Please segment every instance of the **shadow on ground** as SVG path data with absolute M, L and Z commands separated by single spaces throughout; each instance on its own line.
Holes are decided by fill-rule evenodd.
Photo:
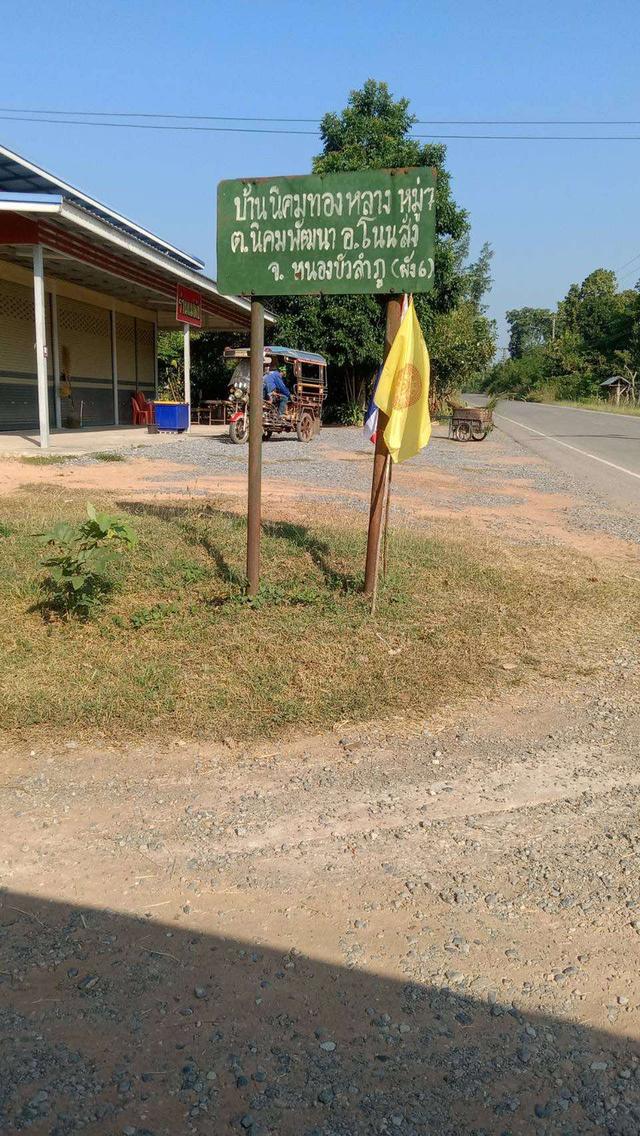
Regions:
M 262 530 L 265 535 L 284 541 L 297 550 L 306 552 L 322 574 L 328 587 L 347 592 L 362 589 L 362 576 L 354 575 L 334 567 L 330 562 L 331 550 L 330 546 L 305 525 L 282 521 L 263 521 Z M 228 561 L 221 550 L 201 528 L 195 525 L 189 526 L 189 510 L 180 505 L 172 504 L 162 504 L 121 500 L 117 504 L 135 516 L 149 515 L 171 524 L 181 523 L 192 543 L 201 546 L 214 563 L 219 577 L 226 582 L 242 589 L 247 581 L 243 574 L 235 569 Z M 202 506 L 203 513 L 231 521 L 236 525 L 243 522 L 237 513 L 215 508 L 207 504 Z
M 636 1136 L 640 1129 L 637 1064 L 628 1042 L 611 1034 L 522 1012 L 511 1005 L 468 997 L 460 987 L 442 990 L 318 962 L 297 953 L 190 931 L 182 926 L 37 899 L 5 890 L 0 902 L 1 1131 L 61 1136 L 81 1131 L 108 1136 L 179 1136 L 183 1133 L 307 1136 L 355 1136 L 384 1133 L 442 1136 L 528 1134 Z M 211 924 L 219 920 L 212 894 Z

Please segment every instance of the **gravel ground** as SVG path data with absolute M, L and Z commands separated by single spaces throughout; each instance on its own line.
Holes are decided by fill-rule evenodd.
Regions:
M 417 491 L 439 508 L 458 515 L 473 509 L 507 514 L 512 507 L 523 506 L 534 496 L 571 497 L 570 508 L 563 510 L 562 523 L 577 531 L 601 533 L 640 544 L 640 514 L 615 508 L 558 468 L 524 451 L 519 444 L 497 429 L 481 444 L 450 442 L 443 427 L 437 427 L 430 445 L 407 465 L 394 471 L 394 512 L 399 519 L 416 519 L 415 500 Z M 324 428 L 318 440 L 307 447 L 285 437 L 273 439 L 263 447 L 263 477 L 271 482 L 289 484 L 314 493 L 319 501 L 346 505 L 359 511 L 367 511 L 371 472 L 371 445 L 364 441 L 361 429 Z M 198 479 L 246 476 L 248 447 L 231 445 L 226 436 L 193 436 L 177 439 L 174 445 L 147 446 L 136 453 L 144 461 L 169 461 L 185 468 L 172 471 L 171 480 L 174 490 L 190 496 L 210 495 L 210 485 L 198 485 Z M 155 485 L 167 483 L 166 474 L 152 475 L 144 492 L 153 494 Z M 535 538 L 557 543 L 558 536 L 540 531 Z M 499 532 L 505 525 L 497 516 L 486 522 Z M 422 479 L 432 472 L 439 477 L 434 488 Z M 73 463 L 79 465 L 98 464 L 89 456 Z
M 363 727 L 339 724 L 332 735 L 248 751 L 163 738 L 162 745 L 82 751 L 76 741 L 33 749 L 7 746 L 0 763 L 0 1132 L 47 1136 L 212 1136 L 235 1132 L 258 1136 L 633 1136 L 640 1134 L 640 839 L 637 822 L 640 799 L 640 659 L 634 643 L 613 658 L 594 658 L 591 675 L 560 688 L 542 678 L 528 691 L 514 684 L 496 703 L 481 700 L 411 724 Z M 497 432 L 479 446 L 456 445 L 439 436 L 418 460 L 393 475 L 397 512 L 421 522 L 423 499 L 440 514 L 469 512 L 475 522 L 538 544 L 570 533 L 640 539 L 638 518 L 585 497 L 583 489 Z M 304 509 L 308 497 L 366 510 L 372 455 L 357 431 L 329 430 L 309 449 L 285 440 L 265 445 L 265 483 L 288 486 Z M 225 493 L 225 478 L 244 475 L 247 453 L 219 439 L 193 436 L 110 468 L 124 484 L 151 459 L 183 467 L 136 485 L 136 493 L 185 492 Z M 95 479 L 94 459 L 69 463 Z
M 636 1136 L 640 1129 L 639 1009 L 640 1005 L 639 668 L 637 655 L 628 651 L 570 690 L 513 691 L 496 704 L 478 703 L 408 728 L 362 728 L 254 752 L 190 747 L 177 738 L 167 747 L 82 753 L 72 738 L 60 750 L 3 754 L 0 936 L 1 1131 L 61 1136 L 83 1131 L 106 1136 L 166 1136 L 244 1132 L 257 1136 L 432 1136 Z

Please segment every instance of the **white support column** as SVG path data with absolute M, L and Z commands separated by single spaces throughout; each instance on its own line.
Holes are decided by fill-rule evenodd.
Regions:
M 185 323 L 183 326 L 184 342 L 184 397 L 185 401 L 188 405 L 188 424 L 187 429 L 190 430 L 191 408 L 191 391 L 190 370 L 191 364 L 190 341 L 190 325 Z
M 40 447 L 44 449 L 49 447 L 49 416 L 46 329 L 43 247 L 39 244 L 33 246 L 34 295 L 35 319 L 37 384 L 38 388 L 39 434 Z
M 113 402 L 114 424 L 119 426 L 119 404 L 118 381 L 117 342 L 117 336 L 116 329 L 117 325 L 116 312 L 113 308 L 110 313 L 111 347 L 112 373 Z
M 50 309 L 51 315 L 52 348 L 53 354 L 54 390 L 55 420 L 56 429 L 60 429 L 62 425 L 61 403 L 60 390 L 60 379 L 61 375 L 60 366 L 59 333 L 58 317 L 57 296 L 54 290 L 51 293 L 51 305 Z

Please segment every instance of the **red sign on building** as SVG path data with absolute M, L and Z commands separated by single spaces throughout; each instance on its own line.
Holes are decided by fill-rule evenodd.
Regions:
M 202 328 L 202 297 L 200 293 L 178 283 L 176 295 L 176 318 L 178 322 L 185 323 L 198 328 Z

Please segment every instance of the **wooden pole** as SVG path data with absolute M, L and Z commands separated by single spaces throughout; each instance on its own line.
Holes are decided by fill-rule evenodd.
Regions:
M 386 414 L 379 410 L 372 482 L 364 590 L 366 596 L 373 597 L 376 589 L 380 549 L 380 545 L 385 502 L 386 468 L 389 457 L 384 435 L 388 419 Z M 385 361 L 400 326 L 402 309 L 402 295 L 388 297 L 386 312 Z
M 247 569 L 248 595 L 255 595 L 259 589 L 260 565 L 261 487 L 262 424 L 263 412 L 264 317 L 264 307 L 258 300 L 252 300 L 251 307 L 249 418 L 248 510 L 247 515 Z

